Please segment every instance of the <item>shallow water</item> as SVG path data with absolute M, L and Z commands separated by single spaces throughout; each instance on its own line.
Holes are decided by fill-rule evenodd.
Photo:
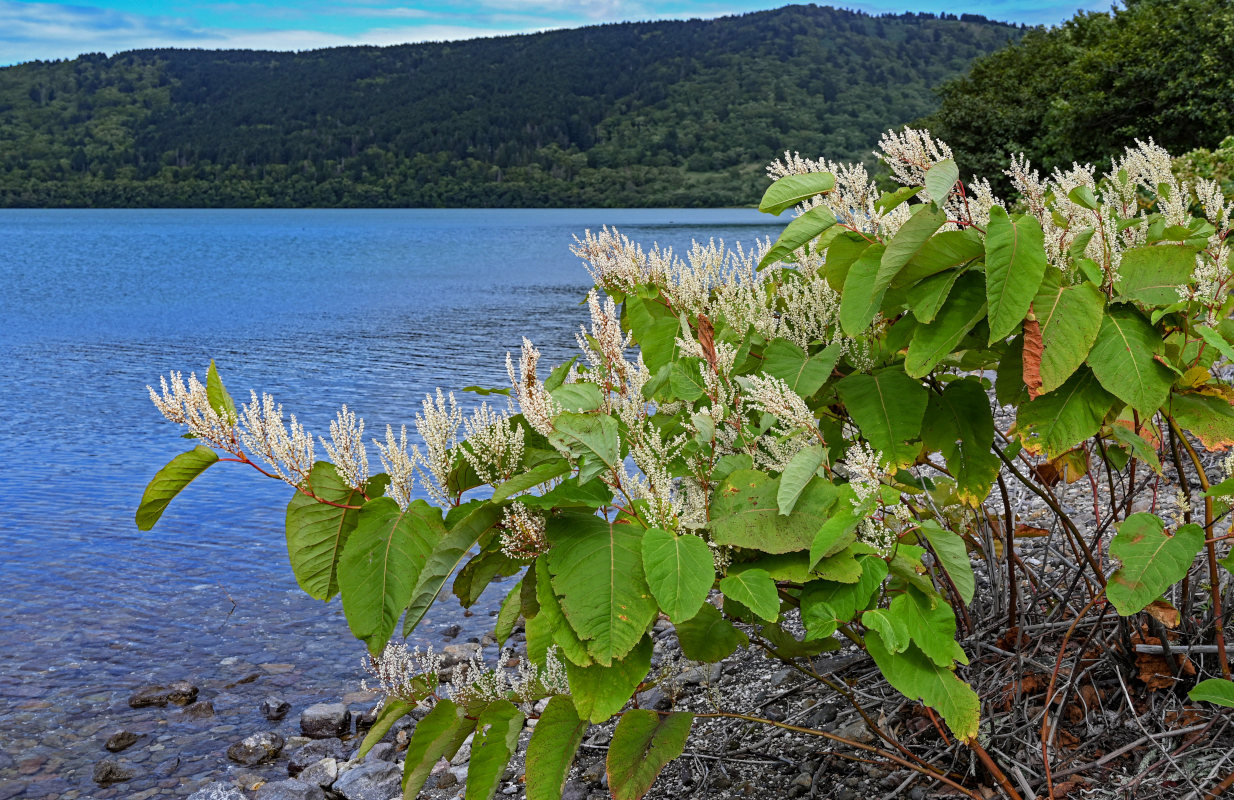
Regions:
M 294 734 L 300 707 L 357 688 L 362 650 L 349 633 L 337 601 L 324 606 L 299 592 L 287 563 L 281 520 L 291 490 L 238 465 L 218 464 L 181 495 L 150 534 L 137 531 L 132 516 L 149 476 L 188 445 L 148 402 L 145 386 L 170 370 L 203 372 L 212 357 L 237 401 L 253 389 L 270 392 L 314 432 L 323 433 L 342 402 L 367 420 L 370 433 L 413 420 L 423 394 L 437 386 L 505 385 L 504 354 L 528 335 L 553 363 L 571 351 L 589 276 L 568 249 L 572 235 L 610 223 L 637 241 L 686 248 L 693 238 L 749 242 L 778 231 L 769 218 L 747 210 L 109 211 L 0 211 L 0 395 L 6 409 L 0 427 L 0 495 L 8 501 L 0 519 L 0 631 L 0 798 L 183 796 L 227 769 L 226 746 L 250 733 L 273 727 Z M 193 679 L 218 712 L 211 720 L 186 721 L 178 708 L 129 710 L 126 697 L 140 684 L 182 678 Z M 420 642 L 442 644 L 441 630 L 458 623 L 460 642 L 483 635 L 504 589 L 495 584 L 467 618 L 447 591 L 417 633 Z M 137 779 L 102 790 L 90 778 L 107 736 L 123 726 L 144 736 L 120 757 L 137 765 Z M 265 722 L 256 706 L 272 692 L 293 703 L 281 727 Z

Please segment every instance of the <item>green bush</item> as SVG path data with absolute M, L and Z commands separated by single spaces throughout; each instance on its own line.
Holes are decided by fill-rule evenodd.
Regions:
M 1021 156 L 1009 172 L 1026 212 L 1010 214 L 985 181 L 962 182 L 949 148 L 922 130 L 886 133 L 879 155 L 903 189 L 879 194 L 862 167 L 793 159 L 773 164 L 762 211 L 798 211 L 776 242 L 748 251 L 696 245 L 685 259 L 640 247 L 608 229 L 576 241 L 595 281 L 580 356 L 545 373 L 531 341 L 508 364 L 511 389 L 471 389 L 511 403 L 464 417 L 451 393 L 427 397 L 415 423 L 423 444 L 408 448 L 406 428 L 373 442 L 386 472 L 370 476 L 363 422 L 343 408 L 324 443 L 331 460 L 314 462 L 314 440 L 267 396 L 236 410 L 212 364 L 205 384 L 175 375 L 151 396 L 164 414 L 202 442 L 156 474 L 136 515 L 148 530 L 174 495 L 224 454 L 297 487 L 286 514 L 290 563 L 303 590 L 320 600 L 340 595 L 351 631 L 367 645 L 388 700 L 369 743 L 421 702 L 434 708 L 414 729 L 406 762 L 405 795 L 415 797 L 434 763 L 474 732 L 467 797 L 491 797 L 533 704 L 550 697 L 527 747 L 527 797 L 557 798 L 586 726 L 620 715 L 607 760 L 613 797 L 641 798 L 666 762 L 681 754 L 694 716 L 753 716 L 721 709 L 699 714 L 626 709 L 631 697 L 650 682 L 651 628 L 661 613 L 671 619 L 685 657 L 714 663 L 750 646 L 789 663 L 853 643 L 868 653 L 893 688 L 934 710 L 1009 797 L 1018 793 L 982 745 L 983 701 L 963 678 L 968 657 L 956 634 L 977 587 L 971 552 L 1008 569 L 1005 624 L 989 635 L 1016 628 L 1016 547 L 1006 483 L 1019 483 L 1056 516 L 1090 594 L 1075 622 L 1096 607 L 1178 622 L 1171 596 L 1208 621 L 1188 630 L 1217 642 L 1222 677 L 1202 683 L 1194 697 L 1229 705 L 1234 698 L 1224 646 L 1216 521 L 1228 511 L 1234 480 L 1208 473 L 1194 443 L 1216 450 L 1234 444 L 1234 394 L 1218 368 L 1234 359 L 1228 260 L 1231 207 L 1212 180 L 1178 181 L 1162 148 L 1137 142 L 1102 176 L 1080 167 L 1042 179 Z M 468 606 L 495 576 L 522 574 L 497 616 L 495 635 L 503 643 L 520 617 L 526 622 L 528 666 L 516 675 L 470 663 L 444 690 L 433 654 L 410 653 L 389 639 L 416 627 L 453 573 L 455 594 Z M 1046 471 L 1091 478 L 1095 499 L 1108 503 L 1107 523 L 1089 531 L 1064 507 Z M 1176 519 L 1135 491 L 1135 474 L 1165 476 L 1170 468 L 1203 484 L 1201 496 L 1184 476 Z M 907 761 L 889 733 L 874 731 L 884 741 L 863 747 L 879 757 L 956 785 L 941 767 Z M 1208 585 L 1186 582 L 1198 560 Z M 1107 576 L 1100 549 L 1122 564 Z M 1207 608 L 1189 608 L 1196 591 L 1207 592 Z M 1042 749 L 1052 733 L 1045 711 Z

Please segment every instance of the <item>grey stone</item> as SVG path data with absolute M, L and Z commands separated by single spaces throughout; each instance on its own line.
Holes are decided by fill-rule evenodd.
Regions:
M 291 707 L 290 703 L 277 696 L 269 696 L 262 701 L 260 708 L 264 716 L 271 721 L 277 721 L 283 719 L 289 711 Z
M 383 742 L 379 742 L 371 748 L 364 759 L 366 762 L 377 761 L 386 761 L 391 762 L 395 760 L 395 755 L 393 743 Z
M 325 800 L 325 794 L 320 786 L 293 779 L 287 780 L 263 784 L 257 791 L 256 800 Z
M 168 687 L 160 685 L 147 685 L 137 689 L 129 698 L 128 703 L 131 708 L 158 707 L 165 707 L 168 703 L 168 697 L 169 691 Z
M 316 739 L 335 738 L 347 735 L 350 731 L 351 713 L 343 703 L 322 703 L 309 706 L 301 714 L 300 723 L 301 731 L 305 736 Z
M 442 666 L 448 668 L 469 660 L 474 656 L 479 654 L 481 647 L 478 643 L 471 643 L 453 644 L 444 646 L 442 650 Z
M 227 782 L 219 781 L 204 786 L 189 796 L 188 800 L 247 800 L 246 796 L 237 787 Z
M 324 758 L 332 758 L 338 761 L 346 761 L 348 756 L 348 749 L 340 739 L 336 738 L 311 740 L 292 755 L 288 763 L 288 773 L 290 777 L 296 777 L 304 770 Z
M 599 785 L 606 772 L 606 762 L 602 758 L 594 762 L 581 773 L 580 778 L 590 784 Z
M 230 759 L 246 766 L 254 766 L 261 763 L 273 760 L 282 751 L 285 741 L 281 735 L 275 732 L 265 731 L 250 736 L 230 746 L 226 752 Z
M 121 730 L 111 735 L 106 741 L 104 746 L 109 751 L 114 753 L 123 751 L 137 742 L 140 738 L 138 734 L 125 730 Z
M 792 781 L 792 785 L 803 787 L 804 789 L 808 789 L 812 786 L 813 780 L 811 773 L 801 773 Z
M 320 760 L 302 770 L 297 777 L 302 782 L 316 785 L 326 788 L 332 786 L 339 776 L 339 762 L 334 758 L 328 757 Z
M 640 708 L 656 710 L 667 710 L 671 705 L 671 701 L 657 685 L 637 695 L 638 704 Z
M 679 680 L 682 685 L 687 685 L 712 684 L 718 682 L 723 672 L 723 666 L 719 663 L 705 664 L 701 666 L 687 670 L 681 674 Z
M 332 792 L 346 800 L 388 800 L 400 793 L 402 770 L 393 763 L 377 761 L 363 764 L 342 774 L 332 787 Z
M 587 786 L 581 782 L 575 781 L 568 781 L 564 787 L 561 796 L 561 800 L 586 800 L 589 793 Z
M 199 692 L 198 687 L 185 680 L 176 680 L 165 686 L 153 684 L 144 686 L 135 691 L 129 698 L 128 703 L 132 708 L 141 708 L 154 706 L 164 707 L 169 703 L 181 706 L 187 706 L 196 701 Z
M 194 703 L 197 699 L 199 692 L 199 688 L 188 681 L 182 680 L 178 680 L 169 684 L 167 698 L 170 703 L 180 706 L 186 706 Z
M 444 770 L 433 777 L 433 788 L 440 789 L 448 789 L 458 785 L 459 782 L 457 776 L 452 772 L 448 770 Z
M 20 796 L 25 792 L 28 787 L 27 783 L 19 781 L 10 781 L 0 785 L 0 800 L 9 800 Z
M 132 779 L 138 774 L 132 763 L 111 759 L 105 759 L 97 762 L 93 770 L 93 780 L 100 785 L 105 787 Z
M 183 709 L 180 714 L 181 718 L 192 720 L 201 720 L 210 719 L 215 716 L 215 709 L 211 701 L 207 701 L 196 702 Z

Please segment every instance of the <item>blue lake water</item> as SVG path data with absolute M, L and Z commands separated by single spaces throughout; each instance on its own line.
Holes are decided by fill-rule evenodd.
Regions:
M 569 249 L 573 235 L 609 224 L 638 241 L 686 249 L 693 238 L 747 242 L 779 232 L 774 220 L 751 210 L 260 210 L 0 211 L 0 454 L 0 547 L 0 631 L 0 798 L 185 796 L 206 778 L 227 771 L 226 744 L 270 726 L 255 710 L 262 697 L 277 692 L 297 704 L 341 695 L 359 683 L 362 649 L 349 635 L 337 601 L 327 606 L 301 595 L 287 564 L 281 518 L 291 490 L 240 465 L 218 464 L 176 500 L 153 532 L 137 532 L 132 516 L 146 482 L 163 463 L 189 446 L 150 404 L 144 388 L 171 370 L 203 372 L 212 357 L 238 402 L 252 389 L 270 392 L 314 432 L 323 433 L 342 402 L 367 420 L 369 433 L 412 421 L 424 394 L 436 386 L 505 385 L 504 355 L 528 335 L 554 363 L 573 349 L 573 333 L 584 319 L 588 275 Z M 214 718 L 189 722 L 175 709 L 129 710 L 125 699 L 139 684 L 182 677 L 193 679 L 217 710 Z M 123 755 L 140 773 L 133 781 L 101 790 L 89 775 L 108 735 L 123 726 L 144 736 Z M 462 625 L 461 642 L 492 628 L 489 613 L 505 588 L 496 586 L 468 618 L 446 594 L 418 634 L 425 644 L 450 623 Z M 282 729 L 294 734 L 295 710 Z

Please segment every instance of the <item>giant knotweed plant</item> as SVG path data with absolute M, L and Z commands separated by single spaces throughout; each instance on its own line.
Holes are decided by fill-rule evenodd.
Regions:
M 986 181 L 961 182 L 949 149 L 923 131 L 886 134 L 877 153 L 904 188 L 881 194 L 862 168 L 787 157 L 772 165 L 762 211 L 797 213 L 776 242 L 750 251 L 698 244 L 686 255 L 643 249 L 610 229 L 588 234 L 574 246 L 595 279 L 579 358 L 545 371 L 531 341 L 508 364 L 511 386 L 468 416 L 441 390 L 425 400 L 410 450 L 406 427 L 365 443 L 364 424 L 344 407 L 322 443 L 331 461 L 314 461 L 314 440 L 267 395 L 236 410 L 212 364 L 205 384 L 175 375 L 151 396 L 163 414 L 202 442 L 157 473 L 136 514 L 140 528 L 149 529 L 175 494 L 215 461 L 241 461 L 296 488 L 285 517 L 290 563 L 303 590 L 321 600 L 340 595 L 350 629 L 367 645 L 388 698 L 366 748 L 419 703 L 433 706 L 411 736 L 403 787 L 416 797 L 435 762 L 473 735 L 467 798 L 492 796 L 529 714 L 542 708 L 527 748 L 526 792 L 534 800 L 558 797 L 585 728 L 619 715 L 608 756 L 609 787 L 619 799 L 642 797 L 665 764 L 681 753 L 695 716 L 755 718 L 723 707 L 701 714 L 628 708 L 632 697 L 651 683 L 652 623 L 667 615 L 686 658 L 713 663 L 753 646 L 854 697 L 811 666 L 812 656 L 849 645 L 865 650 L 892 687 L 935 712 L 1009 797 L 1019 791 L 986 748 L 994 712 L 964 679 L 969 658 L 956 633 L 973 638 L 974 557 L 1006 593 L 1001 626 L 983 629 L 992 641 L 1026 615 L 1074 626 L 1093 610 L 1139 616 L 1172 643 L 1217 653 L 1192 697 L 1234 705 L 1223 631 L 1223 539 L 1214 526 L 1228 512 L 1234 481 L 1211 475 L 1201 452 L 1234 445 L 1234 390 L 1221 376 L 1234 357 L 1229 268 L 1231 207 L 1213 181 L 1179 182 L 1163 149 L 1137 142 L 1103 176 L 1082 165 L 1043 178 L 1018 156 L 1008 173 L 1022 198 L 1014 205 L 994 197 Z M 417 627 L 448 579 L 465 607 L 498 575 L 520 575 L 497 616 L 495 636 L 503 644 L 520 618 L 526 625 L 525 667 L 516 676 L 473 662 L 446 687 L 431 656 L 412 658 L 389 639 Z M 1040 499 L 1077 564 L 1076 579 L 1033 608 L 1019 609 L 1016 588 L 1041 581 L 1020 558 L 1008 483 Z M 920 760 L 888 731 L 873 725 L 879 743 L 858 745 L 870 755 L 919 771 L 976 798 L 963 775 Z M 1016 775 L 1024 789 L 1050 788 L 1051 707 L 1065 636 L 1040 716 L 1045 777 Z M 1082 520 L 1059 494 L 1076 479 L 1091 484 L 1093 519 Z M 1181 499 L 1168 519 L 1158 492 L 1172 477 Z M 386 471 L 370 475 L 370 443 Z

